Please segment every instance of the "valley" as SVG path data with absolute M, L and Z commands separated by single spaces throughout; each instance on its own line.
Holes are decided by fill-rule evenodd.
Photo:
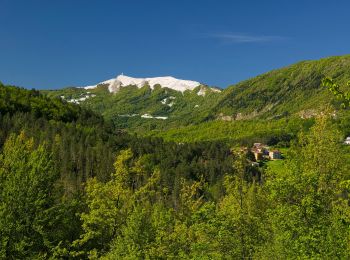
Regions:
M 221 90 L 191 81 L 178 80 L 171 77 L 136 79 L 122 75 L 96 85 L 37 91 L 0 84 L 0 226 L 1 244 L 0 257 L 36 258 L 65 259 L 179 259 L 198 259 L 205 255 L 209 259 L 236 259 L 246 256 L 253 259 L 279 258 L 288 254 L 288 258 L 325 255 L 323 243 L 328 245 L 327 255 L 348 255 L 348 248 L 342 243 L 348 231 L 347 210 L 348 200 L 346 184 L 348 180 L 349 147 L 343 144 L 344 138 L 350 134 L 350 118 L 347 107 L 341 108 L 342 101 L 321 84 L 324 77 L 332 77 L 342 87 L 349 78 L 350 55 L 300 63 L 272 71 Z M 315 251 L 303 243 L 311 236 L 321 244 Z M 294 240 L 289 239 L 291 230 L 297 234 Z M 302 255 L 294 248 L 304 247 Z M 287 253 L 280 253 L 280 247 Z
M 350 259 L 350 100 L 349 1 L 244 1 L 240 0 L 176 1 L 92 1 L 74 0 L 46 1 L 0 0 L 0 259 L 57 260 L 239 260 Z

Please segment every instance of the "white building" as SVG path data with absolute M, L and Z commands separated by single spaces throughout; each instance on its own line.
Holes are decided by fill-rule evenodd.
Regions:
M 272 150 L 274 151 L 269 151 L 269 156 L 271 160 L 281 159 L 282 158 L 281 156 L 281 152 L 278 150 Z
M 344 144 L 350 145 L 350 136 L 349 136 L 345 139 Z

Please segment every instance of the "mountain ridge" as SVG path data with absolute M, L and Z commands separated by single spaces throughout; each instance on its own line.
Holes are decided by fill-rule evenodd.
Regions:
M 156 84 L 151 86 L 141 79 L 136 81 L 129 77 L 125 84 L 134 84 L 121 87 L 113 93 L 109 90 L 112 80 L 106 81 L 88 88 L 70 88 L 44 92 L 50 96 L 62 98 L 69 102 L 78 103 L 104 115 L 107 119 L 111 119 L 115 122 L 117 127 L 133 131 L 165 130 L 190 125 L 195 125 L 216 120 L 223 121 L 260 120 L 267 120 L 290 117 L 307 118 L 313 117 L 319 113 L 320 109 L 327 104 L 339 109 L 339 103 L 334 97 L 321 83 L 322 79 L 326 76 L 332 77 L 341 84 L 350 79 L 350 55 L 325 58 L 313 61 L 303 61 L 278 69 L 273 70 L 238 83 L 218 92 L 207 86 L 203 85 L 182 92 Z
M 174 77 L 170 76 L 155 77 L 139 78 L 130 77 L 122 74 L 115 78 L 100 82 L 95 85 L 91 85 L 83 87 L 85 89 L 93 89 L 100 85 L 107 85 L 109 92 L 114 93 L 119 92 L 120 88 L 133 85 L 141 88 L 148 84 L 153 90 L 156 85 L 167 88 L 175 90 L 181 92 L 188 90 L 193 91 L 197 87 L 205 84 L 196 81 L 188 80 L 178 79 Z M 220 90 L 216 88 L 211 88 L 213 91 L 220 92 Z
M 342 56 L 333 56 L 315 60 L 302 61 L 288 66 L 273 70 L 230 86 L 223 91 L 223 94 L 212 112 L 212 115 L 217 115 L 221 113 L 225 116 L 230 116 L 234 119 L 242 117 L 246 116 L 252 118 L 262 117 L 266 118 L 278 115 L 286 116 L 289 115 L 298 115 L 306 110 L 313 110 L 318 109 L 322 106 L 328 104 L 338 107 L 339 103 L 334 97 L 326 88 L 322 87 L 322 78 L 327 77 L 333 78 L 342 85 L 350 79 L 350 55 L 344 55 Z

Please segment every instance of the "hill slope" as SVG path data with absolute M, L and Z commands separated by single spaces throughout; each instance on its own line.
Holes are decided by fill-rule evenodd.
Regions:
M 229 87 L 223 91 L 209 113 L 207 122 L 203 122 L 196 125 L 186 126 L 170 129 L 166 132 L 155 130 L 148 134 L 180 142 L 223 139 L 241 142 L 257 142 L 262 141 L 283 142 L 294 137 L 301 128 L 309 128 L 313 122 L 313 118 L 323 110 L 325 106 L 331 105 L 336 111 L 338 123 L 344 135 L 348 135 L 350 131 L 350 120 L 348 110 L 340 110 L 340 102 L 320 83 L 325 76 L 331 77 L 343 87 L 350 78 L 350 55 L 345 56 L 331 57 L 315 61 L 305 61 L 283 68 L 272 71 Z
M 82 106 L 90 108 L 95 111 L 114 121 L 119 128 L 140 129 L 168 128 L 202 122 L 206 121 L 212 108 L 220 95 L 220 91 L 204 85 L 195 86 L 193 82 L 187 86 L 186 91 L 183 86 L 183 81 L 175 80 L 167 83 L 165 87 L 155 83 L 157 79 L 165 80 L 162 78 L 155 78 L 154 80 L 143 85 L 139 82 L 133 81 L 136 85 L 124 85 L 119 82 L 120 75 L 116 80 L 119 85 L 110 81 L 94 86 L 90 86 L 83 88 L 69 88 L 58 90 L 43 92 L 52 97 L 59 97 L 69 102 L 81 104 Z M 125 82 L 131 82 L 130 80 Z
M 258 118 L 270 118 L 294 115 L 305 117 L 313 116 L 323 105 L 328 104 L 338 105 L 332 94 L 327 91 L 327 89 L 321 86 L 322 79 L 326 76 L 334 78 L 336 82 L 344 83 L 350 79 L 350 55 L 345 56 L 331 57 L 315 61 L 305 61 L 283 68 L 271 71 L 256 77 L 239 83 L 226 89 L 222 94 L 220 99 L 213 109 L 211 114 L 213 118 L 218 117 L 230 120 L 234 120 Z
M 0 83 L 0 115 L 20 113 L 30 113 L 34 115 L 38 118 L 42 117 L 48 120 L 55 120 L 65 122 L 71 122 L 80 121 L 78 122 L 84 124 L 88 121 L 92 123 L 102 122 L 104 118 L 90 110 L 85 109 L 75 104 L 71 104 L 59 98 L 49 98 L 43 95 L 38 90 L 28 90 L 12 86 L 5 86 Z
M 339 103 L 327 89 L 321 86 L 322 79 L 326 76 L 334 78 L 336 82 L 343 83 L 350 79 L 350 55 L 331 57 L 313 61 L 304 61 L 280 69 L 274 70 L 231 86 L 220 92 L 215 89 L 202 85 L 183 91 L 176 90 L 170 86 L 166 87 L 140 79 L 135 79 L 124 76 L 85 88 L 69 88 L 52 91 L 45 91 L 49 96 L 60 97 L 70 102 L 78 103 L 100 113 L 108 119 L 112 119 L 119 128 L 124 128 L 130 131 L 144 132 L 146 130 L 170 130 L 174 133 L 183 126 L 196 125 L 200 128 L 202 123 L 219 120 L 223 121 L 280 119 L 293 117 L 302 118 L 311 118 L 318 114 L 325 105 L 330 104 L 337 110 Z M 126 85 L 132 82 L 136 85 Z

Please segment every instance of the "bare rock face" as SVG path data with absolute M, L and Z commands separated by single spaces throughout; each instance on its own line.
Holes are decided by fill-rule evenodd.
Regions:
M 233 116 L 225 115 L 222 113 L 221 112 L 218 116 L 218 119 L 224 121 L 233 121 L 234 119 L 234 117 Z

